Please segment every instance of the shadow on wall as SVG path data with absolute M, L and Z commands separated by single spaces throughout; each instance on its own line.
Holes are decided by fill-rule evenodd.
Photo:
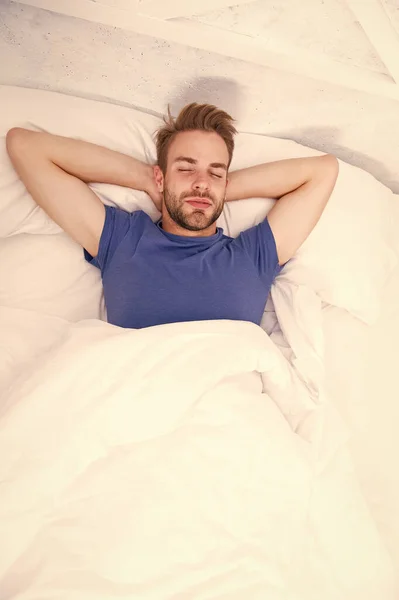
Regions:
M 169 102 L 171 111 L 174 116 L 187 104 L 192 102 L 213 104 L 221 108 L 231 115 L 235 120 L 240 113 L 240 107 L 244 99 L 242 88 L 233 80 L 221 77 L 204 77 L 202 78 L 196 78 L 189 82 L 185 88 L 178 90 Z
M 353 150 L 336 142 L 339 136 L 339 130 L 331 127 L 310 127 L 302 129 L 296 129 L 295 132 L 274 132 L 266 135 L 277 138 L 293 140 L 300 144 L 313 148 L 322 152 L 334 154 L 338 158 L 349 164 L 360 168 L 372 174 L 376 179 L 389 188 L 395 193 L 399 193 L 399 181 L 392 180 L 392 175 L 383 163 L 361 152 Z

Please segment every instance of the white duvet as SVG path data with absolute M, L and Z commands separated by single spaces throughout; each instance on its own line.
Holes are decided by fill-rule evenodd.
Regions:
M 339 600 L 395 598 L 392 565 L 362 497 L 345 448 L 346 434 L 314 379 L 312 388 L 298 369 L 260 327 L 246 322 L 218 321 L 171 324 L 140 330 L 125 330 L 94 319 L 75 323 L 23 310 L 2 307 L 0 311 L 2 399 L 0 421 L 1 490 L 0 507 L 0 599 L 114 600 L 118 598 L 158 600 L 198 599 Z

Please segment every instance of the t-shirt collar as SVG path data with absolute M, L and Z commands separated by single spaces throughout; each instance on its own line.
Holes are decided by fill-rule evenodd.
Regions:
M 200 236 L 196 237 L 190 236 L 184 236 L 173 234 L 164 230 L 162 227 L 162 217 L 156 223 L 157 227 L 165 236 L 174 241 L 189 243 L 202 243 L 211 241 L 215 241 L 223 235 L 223 229 L 218 227 L 216 233 L 210 236 Z

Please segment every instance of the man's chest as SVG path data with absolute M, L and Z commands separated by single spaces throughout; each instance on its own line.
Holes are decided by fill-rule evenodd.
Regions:
M 224 319 L 241 320 L 260 322 L 269 289 L 257 275 L 256 271 L 251 265 L 230 260 L 228 256 L 222 257 L 206 257 L 200 254 L 187 257 L 155 256 L 146 257 L 138 255 L 131 258 L 114 262 L 103 278 L 104 294 L 109 322 L 123 327 L 138 328 L 173 322 Z

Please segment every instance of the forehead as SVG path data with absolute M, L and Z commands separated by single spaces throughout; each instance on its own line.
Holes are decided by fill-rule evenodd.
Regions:
M 229 161 L 229 157 L 227 147 L 223 139 L 216 132 L 198 131 L 188 131 L 179 133 L 176 135 L 169 148 L 168 157 L 168 163 L 171 163 L 177 156 L 188 156 L 196 160 L 200 163 L 204 163 L 209 164 L 215 162 L 221 162 L 227 165 Z

